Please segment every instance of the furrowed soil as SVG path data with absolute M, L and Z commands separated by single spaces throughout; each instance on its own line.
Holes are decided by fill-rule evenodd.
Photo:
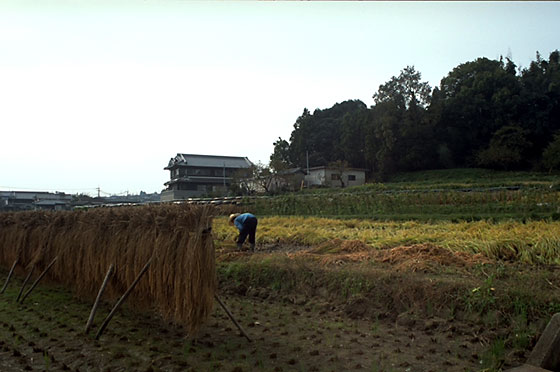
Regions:
M 525 288 L 530 293 L 547 291 L 546 297 L 556 301 L 560 296 L 560 276 L 556 267 L 523 269 L 515 266 L 489 264 L 481 257 L 454 255 L 423 245 L 368 253 L 356 242 L 336 242 L 316 247 L 261 247 L 254 253 L 234 251 L 232 247 L 219 247 L 217 254 L 220 288 L 218 294 L 253 341 L 244 338 L 217 302 L 211 317 L 195 338 L 186 336 L 184 328 L 166 322 L 155 314 L 122 307 L 98 340 L 94 339 L 97 329 L 113 304 L 101 304 L 94 326 L 87 336 L 83 331 L 93 302 L 73 297 L 70 291 L 47 282 L 40 284 L 22 305 L 15 301 L 22 284 L 22 273 L 12 279 L 5 293 L 0 295 L 0 371 L 353 371 L 489 371 L 523 364 L 558 303 L 550 302 L 552 308 L 543 310 L 538 296 L 532 302 L 526 298 L 519 283 L 532 283 Z M 2 284 L 8 273 L 5 268 L 0 271 Z M 347 278 L 360 278 L 360 286 Z

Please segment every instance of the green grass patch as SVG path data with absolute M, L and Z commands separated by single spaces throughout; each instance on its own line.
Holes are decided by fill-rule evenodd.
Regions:
M 374 183 L 341 189 L 312 189 L 271 197 L 250 198 L 244 199 L 244 207 L 259 215 L 280 216 L 296 215 L 347 218 L 351 217 L 381 220 L 403 220 L 412 219 L 424 221 L 454 220 L 478 220 L 487 219 L 502 220 L 513 219 L 521 221 L 550 219 L 558 221 L 560 212 L 559 195 L 560 175 L 553 175 L 542 173 L 516 172 L 501 172 L 479 169 L 457 169 L 419 172 L 396 175 L 384 183 Z
M 534 270 L 522 269 L 514 265 L 484 265 L 476 266 L 468 270 L 450 269 L 430 274 L 411 272 L 395 272 L 389 267 L 373 263 L 349 265 L 342 268 L 328 268 L 314 262 L 288 259 L 280 256 L 275 259 L 226 262 L 219 263 L 218 270 L 221 287 L 244 294 L 251 288 L 265 288 L 272 292 L 271 296 L 290 299 L 293 294 L 299 294 L 308 298 L 316 297 L 337 304 L 348 304 L 353 299 L 366 300 L 372 318 L 377 312 L 398 314 L 411 308 L 432 312 L 436 309 L 452 309 L 449 313 L 458 311 L 482 316 L 496 311 L 509 318 L 536 319 L 553 314 L 560 304 L 560 295 L 556 292 L 551 292 L 551 283 L 559 282 L 560 274 L 544 268 Z

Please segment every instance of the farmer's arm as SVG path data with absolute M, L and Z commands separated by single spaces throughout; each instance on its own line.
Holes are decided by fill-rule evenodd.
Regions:
M 235 219 L 234 222 L 235 225 L 240 232 L 243 228 L 243 224 L 242 223 L 237 220 L 239 219 Z

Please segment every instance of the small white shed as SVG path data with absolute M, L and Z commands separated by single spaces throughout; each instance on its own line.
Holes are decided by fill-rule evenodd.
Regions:
M 365 169 L 353 168 L 347 168 L 342 170 L 334 167 L 321 166 L 317 167 L 309 168 L 309 173 L 305 177 L 305 182 L 308 187 L 316 186 L 337 187 L 344 187 L 361 185 L 365 184 Z

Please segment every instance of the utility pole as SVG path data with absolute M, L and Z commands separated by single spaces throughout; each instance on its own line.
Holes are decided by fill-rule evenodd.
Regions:
M 97 193 L 98 193 L 97 197 L 100 198 L 100 188 L 98 185 L 97 189 Z
M 305 179 L 309 177 L 309 159 L 308 150 L 306 150 L 306 157 L 307 173 L 307 177 L 304 177 L 304 178 L 306 186 L 308 187 L 309 186 L 308 183 L 309 182 L 308 179 Z

